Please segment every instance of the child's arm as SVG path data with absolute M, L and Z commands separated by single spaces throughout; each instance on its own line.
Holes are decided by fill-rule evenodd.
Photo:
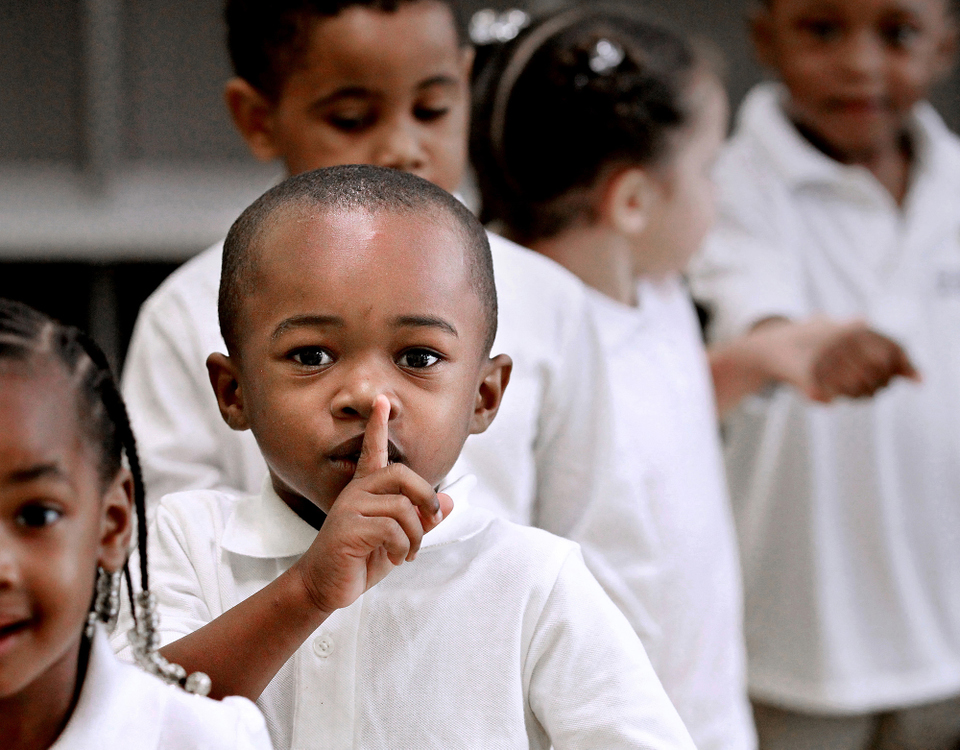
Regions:
M 430 485 L 406 466 L 387 463 L 387 423 L 390 403 L 381 395 L 369 419 L 355 476 L 340 494 L 307 553 L 269 585 L 193 633 L 161 649 L 165 657 L 190 671 L 204 671 L 212 680 L 211 696 L 241 695 L 255 701 L 282 666 L 334 610 L 348 606 L 395 567 L 415 557 L 423 535 L 437 525 L 453 506 L 448 496 L 436 494 Z
M 707 350 L 714 382 L 718 413 L 722 417 L 748 395 L 758 392 L 770 383 L 783 382 L 793 386 L 811 400 L 827 403 L 839 396 L 856 397 L 871 396 L 897 376 L 919 379 L 918 374 L 904 351 L 897 343 L 869 328 L 861 321 L 838 323 L 819 316 L 799 322 L 776 318 L 761 321 L 748 333 L 727 343 L 714 346 Z

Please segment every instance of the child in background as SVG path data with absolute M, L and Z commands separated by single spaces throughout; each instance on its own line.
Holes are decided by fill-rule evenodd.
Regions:
M 536 529 L 517 526 L 466 503 L 471 481 L 452 470 L 467 435 L 482 432 L 493 420 L 511 372 L 508 356 L 489 357 L 497 326 L 497 305 L 488 240 L 482 226 L 462 204 L 436 185 L 405 172 L 368 166 L 326 168 L 290 178 L 261 197 L 237 220 L 224 243 L 219 312 L 229 355 L 212 354 L 207 363 L 222 415 L 233 429 L 251 429 L 269 468 L 269 478 L 255 497 L 200 490 L 167 495 L 157 508 L 154 550 L 167 657 L 209 673 L 216 688 L 258 699 L 277 747 L 368 748 L 689 748 L 693 746 L 628 623 L 585 568 L 575 545 Z
M 615 385 L 619 436 L 618 454 L 629 460 L 644 503 L 630 503 L 614 497 L 592 507 L 571 537 L 583 545 L 586 561 L 641 636 L 657 672 L 699 748 L 750 748 L 755 742 L 745 684 L 740 582 L 734 532 L 724 480 L 713 388 L 693 306 L 679 275 L 711 226 L 713 199 L 710 169 L 725 135 L 728 106 L 721 82 L 682 38 L 625 10 L 576 9 L 544 19 L 522 33 L 495 58 L 479 78 L 473 152 L 485 212 L 511 238 L 555 259 L 588 283 Z M 810 396 L 826 398 L 830 381 L 818 379 L 815 366 L 824 347 L 861 325 L 817 322 L 773 325 L 712 353 L 718 401 L 728 406 L 773 380 L 794 383 Z
M 258 159 L 281 159 L 290 174 L 336 164 L 369 163 L 416 173 L 453 192 L 458 187 L 465 167 L 469 108 L 468 81 L 473 54 L 452 3 L 438 0 L 361 1 L 233 0 L 226 5 L 230 50 L 237 76 L 227 84 L 226 99 L 238 129 Z M 576 522 L 583 506 L 595 498 L 617 493 L 617 461 L 611 450 L 609 386 L 582 285 L 562 268 L 497 236 L 490 236 L 501 308 L 497 348 L 514 357 L 512 383 L 497 421 L 486 434 L 472 437 L 463 453 L 462 467 L 479 477 L 474 500 L 517 522 L 533 524 L 563 536 Z M 149 496 L 156 500 L 166 492 L 191 488 L 223 488 L 256 493 L 267 470 L 252 435 L 231 430 L 222 422 L 211 394 L 204 362 L 210 352 L 224 349 L 217 325 L 216 306 L 222 247 L 217 244 L 175 272 L 145 304 L 136 325 L 125 367 L 123 388 L 139 438 Z
M 64 326 L 21 304 L 0 299 L 0 739 L 5 750 L 85 750 L 91 748 L 270 748 L 264 721 L 251 703 L 238 697 L 219 703 L 164 683 L 154 674 L 202 693 L 206 676 L 186 674 L 156 654 L 145 555 L 141 557 L 142 590 L 137 595 L 137 631 L 133 640 L 138 661 L 155 675 L 116 661 L 100 625 L 114 621 L 120 606 L 120 571 L 127 566 L 135 502 L 141 550 L 145 546 L 144 504 L 134 444 L 120 396 L 101 351 L 77 330 Z M 121 466 L 125 454 L 132 470 Z
M 729 420 L 727 464 L 744 565 L 748 672 L 763 748 L 955 748 L 960 735 L 960 389 L 960 144 L 925 100 L 929 87 L 949 69 L 956 40 L 956 22 L 948 0 L 772 0 L 759 7 L 752 30 L 760 58 L 783 82 L 762 84 L 746 98 L 734 137 L 719 161 L 720 219 L 692 278 L 694 291 L 714 309 L 713 339 L 723 341 L 767 319 L 797 319 L 814 313 L 862 317 L 871 327 L 902 342 L 924 377 L 921 383 L 901 381 L 870 402 L 841 401 L 828 407 L 811 405 L 784 389 L 739 411 Z

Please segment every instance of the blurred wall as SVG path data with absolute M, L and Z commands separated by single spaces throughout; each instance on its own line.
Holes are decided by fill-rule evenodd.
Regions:
M 221 100 L 222 85 L 230 74 L 221 19 L 222 0 L 0 0 L 0 159 L 0 295 L 14 294 L 95 331 L 118 362 L 140 299 L 177 264 L 223 236 L 233 218 L 279 174 L 277 166 L 255 164 L 233 129 Z M 727 57 L 730 92 L 735 104 L 763 74 L 754 62 L 744 24 L 752 0 L 635 0 L 675 25 L 714 40 Z M 955 75 L 933 98 L 951 126 L 960 129 L 960 88 Z M 520 2 L 460 0 L 466 14 L 483 7 L 556 8 L 563 0 L 524 0 Z

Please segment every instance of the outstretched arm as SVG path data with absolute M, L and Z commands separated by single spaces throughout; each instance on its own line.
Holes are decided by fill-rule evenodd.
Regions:
M 451 509 L 453 503 L 447 495 L 437 495 L 427 482 L 402 464 L 387 465 L 387 423 L 390 407 L 386 397 L 380 396 L 369 419 L 355 476 L 336 500 L 309 550 L 290 568 L 270 584 L 199 629 L 161 649 L 166 659 L 182 665 L 188 672 L 203 671 L 211 677 L 214 698 L 237 694 L 255 701 L 282 666 L 334 610 L 351 605 L 364 592 L 384 578 L 395 567 L 415 557 L 424 534 L 436 526 Z
M 862 321 L 835 322 L 820 315 L 804 321 L 792 321 L 782 318 L 769 318 L 755 325 L 750 332 L 729 342 L 711 347 L 708 352 L 714 383 L 718 411 L 721 418 L 746 396 L 759 391 L 771 383 L 785 383 L 793 386 L 811 400 L 826 403 L 841 395 L 854 398 L 871 396 L 898 376 L 919 380 L 919 375 L 902 348 L 893 340 L 871 329 Z

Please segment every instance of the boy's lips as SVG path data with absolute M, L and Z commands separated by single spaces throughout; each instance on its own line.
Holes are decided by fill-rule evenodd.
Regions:
M 355 468 L 361 452 L 364 437 L 363 433 L 347 440 L 337 446 L 327 454 L 328 460 L 338 464 L 342 464 L 344 468 Z M 388 440 L 388 463 L 406 463 L 406 458 L 393 442 Z

